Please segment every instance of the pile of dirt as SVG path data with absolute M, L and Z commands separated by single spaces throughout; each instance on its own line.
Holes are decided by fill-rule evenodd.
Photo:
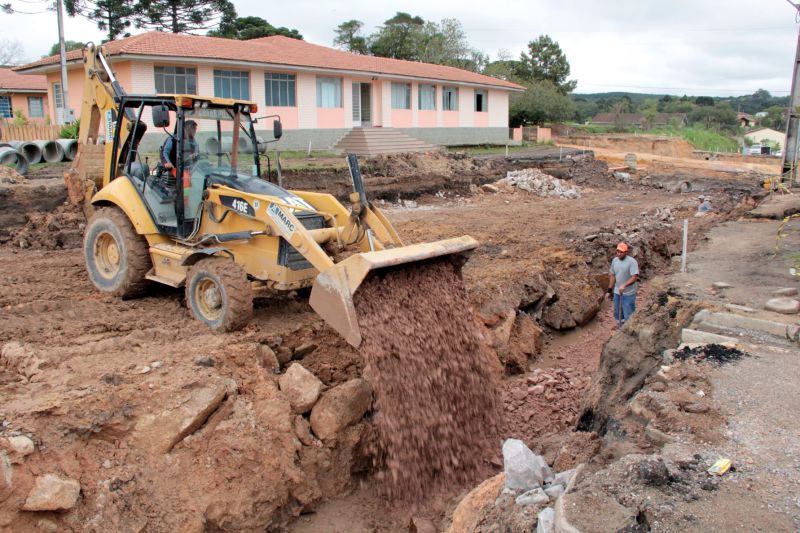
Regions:
M 60 249 L 76 248 L 81 246 L 85 224 L 85 217 L 81 210 L 70 204 L 66 204 L 58 207 L 53 212 L 33 212 L 28 214 L 25 226 L 4 238 L 0 238 L 0 242 L 9 242 L 14 246 L 22 248 L 45 249 L 49 250 Z
M 366 361 L 365 375 L 373 385 L 376 411 L 374 422 L 379 437 L 380 447 L 377 465 L 387 482 L 386 489 L 389 497 L 397 500 L 422 502 L 437 490 L 451 491 L 486 474 L 486 458 L 497 453 L 502 416 L 496 386 L 497 369 L 481 339 L 458 268 L 450 261 L 436 261 L 418 267 L 394 270 L 378 274 L 366 281 L 355 296 L 363 342 L 361 349 Z

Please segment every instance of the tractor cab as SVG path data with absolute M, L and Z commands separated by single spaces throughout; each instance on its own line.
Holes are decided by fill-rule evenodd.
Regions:
M 265 147 L 265 142 L 256 136 L 252 114 L 257 111 L 256 103 L 218 98 L 200 98 L 190 95 L 165 95 L 149 96 L 123 95 L 120 99 L 120 112 L 116 118 L 113 153 L 117 160 L 110 162 L 111 176 L 127 176 L 132 182 L 160 232 L 178 238 L 188 238 L 199 228 L 205 189 L 215 184 L 223 184 L 232 188 L 264 194 L 283 190 L 261 178 L 259 151 Z M 277 140 L 282 134 L 280 120 L 275 120 L 272 133 Z M 146 136 L 147 126 L 142 118 L 150 115 L 153 126 Z

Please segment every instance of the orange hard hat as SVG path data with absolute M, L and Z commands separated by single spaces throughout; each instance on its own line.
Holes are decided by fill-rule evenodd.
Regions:
M 618 244 L 616 249 L 623 252 L 627 252 L 629 249 L 628 245 L 623 242 L 622 242 Z

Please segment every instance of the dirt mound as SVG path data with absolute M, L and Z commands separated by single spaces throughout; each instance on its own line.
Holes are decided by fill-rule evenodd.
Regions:
M 690 143 L 683 139 L 677 138 L 640 135 L 621 135 L 574 135 L 564 139 L 565 143 L 583 146 L 650 154 L 662 156 L 688 158 L 692 157 L 695 149 Z
M 366 282 L 355 297 L 363 339 L 362 349 L 367 365 L 365 373 L 371 381 L 375 393 L 376 413 L 374 421 L 379 437 L 388 495 L 395 499 L 421 502 L 434 491 L 441 489 L 450 491 L 462 484 L 475 480 L 483 473 L 484 459 L 497 449 L 499 426 L 502 420 L 499 397 L 496 391 L 496 370 L 478 332 L 465 289 L 455 266 L 447 261 L 438 261 L 415 268 L 394 270 L 374 277 Z
M 61 205 L 51 212 L 33 212 L 28 214 L 25 226 L 17 231 L 12 233 L 9 240 L 12 245 L 23 248 L 46 249 L 50 250 L 76 248 L 81 246 L 85 224 L 84 214 L 79 209 L 72 205 Z

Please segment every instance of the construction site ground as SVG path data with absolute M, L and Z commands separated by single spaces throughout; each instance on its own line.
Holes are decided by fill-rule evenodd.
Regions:
M 277 380 L 293 360 L 302 364 L 329 389 L 364 375 L 361 357 L 311 310 L 304 293 L 266 295 L 256 300 L 253 320 L 242 332 L 214 334 L 188 315 L 182 290 L 153 285 L 144 296 L 124 301 L 95 291 L 86 275 L 80 244 L 81 216 L 57 204 L 61 190 L 54 176 L 30 177 L 24 184 L 0 185 L 0 200 L 31 206 L 34 212 L 8 212 L 0 239 L 0 267 L 4 280 L 0 298 L 0 437 L 26 435 L 35 443 L 35 452 L 20 458 L 9 450 L 5 485 L 0 485 L 0 527 L 18 531 L 407 531 L 424 523 L 444 532 L 455 521 L 461 499 L 479 482 L 431 497 L 427 505 L 413 509 L 385 501 L 372 471 L 370 414 L 330 440 L 316 438 L 282 398 Z M 713 412 L 697 421 L 662 429 L 679 435 L 662 451 L 633 437 L 610 445 L 605 430 L 574 431 L 591 398 L 606 341 L 633 335 L 630 324 L 618 332 L 601 284 L 617 240 L 635 241 L 645 282 L 639 296 L 642 315 L 669 289 L 694 305 L 700 300 L 759 307 L 772 288 L 792 283 L 783 264 L 766 273 L 756 265 L 767 264 L 778 222 L 736 222 L 764 196 L 756 183 L 777 169 L 768 166 L 638 154 L 645 167 L 627 183 L 598 167 L 577 171 L 580 150 L 555 148 L 480 158 L 403 156 L 368 162 L 367 187 L 406 242 L 415 243 L 469 234 L 482 243 L 462 270 L 476 318 L 497 358 L 506 437 L 518 437 L 560 471 L 587 462 L 587 475 L 577 484 L 574 499 L 590 493 L 602 510 L 611 494 L 624 494 L 622 461 L 659 452 L 673 465 L 694 453 L 730 455 L 738 471 L 720 479 L 717 491 L 693 490 L 691 502 L 659 485 L 657 501 L 675 513 L 647 511 L 646 525 L 654 531 L 793 531 L 798 529 L 797 422 L 790 403 L 797 394 L 797 346 L 760 346 L 750 357 L 720 369 L 699 368 Z M 51 473 L 80 481 L 80 501 L 64 512 L 21 511 L 37 477 Z M 491 185 L 512 169 L 537 167 L 580 187 L 580 198 L 541 197 L 521 189 Z M 289 186 L 346 195 L 348 178 L 345 170 L 286 173 Z M 486 507 L 475 511 L 474 531 L 529 531 L 536 521 Z M 680 248 L 680 220 L 690 220 L 690 271 L 663 281 L 675 269 Z M 712 195 L 718 213 L 695 219 L 698 190 Z M 496 455 L 485 457 L 488 476 L 503 470 L 499 441 Z M 627 528 L 629 502 L 615 502 L 626 510 L 606 519 Z M 740 246 L 747 259 L 736 262 L 732 243 L 744 232 L 750 236 Z M 692 193 L 675 192 L 667 183 L 693 179 Z M 713 281 L 730 281 L 730 293 L 709 293 Z M 595 152 L 615 167 L 627 151 L 610 153 Z M 582 531 L 608 531 L 594 528 L 569 514 Z M 707 236 L 729 255 L 708 250 Z M 574 504 L 587 517 L 593 510 Z M 797 245 L 792 236 L 783 245 Z

